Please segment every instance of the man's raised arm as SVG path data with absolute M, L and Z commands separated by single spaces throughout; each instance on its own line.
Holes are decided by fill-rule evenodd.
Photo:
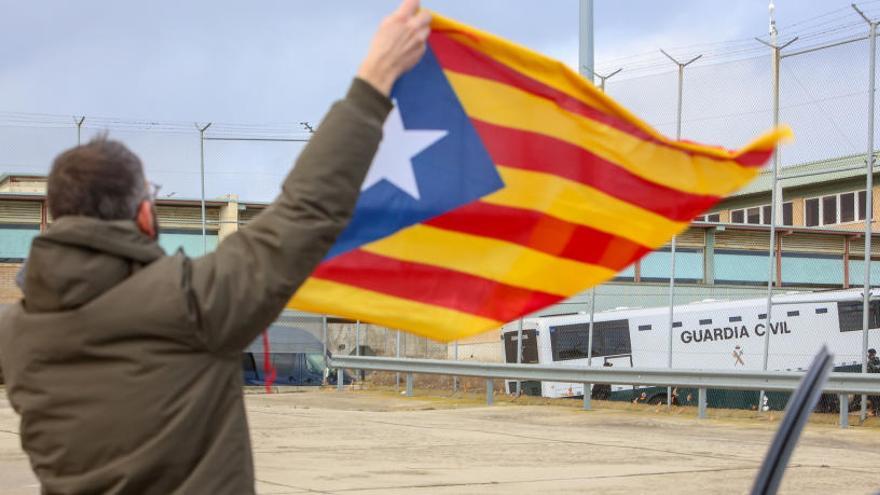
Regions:
M 351 217 L 363 181 L 380 142 L 383 123 L 392 106 L 388 95 L 395 80 L 415 64 L 423 54 L 429 29 L 430 14 L 419 10 L 418 0 L 404 0 L 400 7 L 383 21 L 346 97 L 333 105 L 285 180 L 279 197 L 250 224 L 223 241 L 215 252 L 194 260 L 186 266 L 183 281 L 189 297 L 190 312 L 196 319 L 206 346 L 211 350 L 223 352 L 240 351 L 273 321 L 294 293 L 324 257 Z

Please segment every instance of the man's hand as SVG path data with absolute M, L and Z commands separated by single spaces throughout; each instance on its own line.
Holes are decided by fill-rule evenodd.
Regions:
M 369 51 L 358 71 L 357 76 L 369 83 L 380 92 L 387 96 L 398 77 L 411 68 L 420 60 L 426 48 L 426 41 L 430 31 L 431 14 L 419 8 L 419 0 L 403 0 L 398 9 L 383 20 L 371 43 Z

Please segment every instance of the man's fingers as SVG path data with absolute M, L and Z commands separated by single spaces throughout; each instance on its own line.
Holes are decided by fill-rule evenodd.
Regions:
M 406 39 L 402 44 L 403 51 L 407 52 L 411 52 L 414 50 L 419 50 L 425 47 L 427 41 L 431 31 L 429 26 L 418 29 L 409 31 L 406 37 Z
M 416 31 L 415 36 L 416 40 L 417 40 L 422 43 L 426 42 L 431 32 L 430 27 L 426 27 Z
M 432 16 L 430 11 L 424 9 L 420 11 L 414 17 L 416 26 L 419 27 L 429 26 L 431 22 Z
M 419 0 L 403 0 L 399 7 L 395 12 L 396 15 L 400 16 L 404 19 L 408 19 L 413 16 L 419 11 L 420 5 Z
M 423 10 L 420 13 L 406 21 L 407 28 L 414 32 L 418 32 L 424 30 L 430 30 L 431 16 L 430 12 Z

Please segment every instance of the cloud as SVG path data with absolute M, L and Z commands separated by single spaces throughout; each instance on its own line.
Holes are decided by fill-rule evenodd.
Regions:
M 332 101 L 343 94 L 380 19 L 397 4 L 391 0 L 303 2 L 276 0 L 245 2 L 230 0 L 179 2 L 168 0 L 144 3 L 85 0 L 74 2 L 0 2 L 0 130 L 0 171 L 46 172 L 53 156 L 75 142 L 75 129 L 66 116 L 51 128 L 24 127 L 2 116 L 14 112 L 86 116 L 87 137 L 110 123 L 106 118 L 97 126 L 98 116 L 178 123 L 171 133 L 161 125 L 145 131 L 111 127 L 111 135 L 124 140 L 143 157 L 149 173 L 177 196 L 198 196 L 198 136 L 191 123 L 195 121 L 255 125 L 277 124 L 277 128 L 299 133 L 298 121 L 318 122 Z M 635 69 L 633 59 L 611 60 L 646 52 L 656 57 L 660 47 L 675 51 L 675 47 L 750 37 L 767 31 L 766 1 L 683 0 L 674 3 L 643 0 L 620 2 L 596 1 L 596 59 L 600 68 L 625 70 L 608 84 L 609 93 L 668 135 L 674 133 L 675 85 L 673 69 L 647 77 Z M 800 139 L 782 154 L 788 163 L 858 150 L 864 140 L 864 55 L 856 46 L 787 62 L 790 74 L 783 73 L 783 117 L 791 120 Z M 717 65 L 702 60 L 686 71 L 684 137 L 737 147 L 770 124 L 769 73 L 766 58 Z M 427 7 L 558 58 L 576 69 L 578 56 L 578 1 L 484 0 L 480 1 L 424 0 Z M 208 197 L 236 191 L 246 199 L 270 200 L 300 147 L 293 145 L 211 143 L 207 146 Z M 848 4 L 839 0 L 806 0 L 778 5 L 781 26 Z M 715 51 L 731 44 L 705 45 Z

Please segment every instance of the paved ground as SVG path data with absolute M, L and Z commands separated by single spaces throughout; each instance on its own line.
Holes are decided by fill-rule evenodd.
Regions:
M 406 399 L 389 393 L 313 390 L 271 395 L 249 394 L 246 399 L 252 430 L 259 494 L 400 494 L 637 493 L 746 493 L 776 424 L 752 419 L 696 420 L 688 410 L 675 413 L 603 409 L 585 413 L 573 407 L 500 403 L 488 408 L 476 401 L 439 398 Z M 880 428 L 853 428 L 843 431 L 831 425 L 810 424 L 783 482 L 782 493 L 873 493 L 880 489 Z M 0 494 L 37 494 L 38 487 L 18 446 L 17 420 L 5 400 L 0 399 Z

